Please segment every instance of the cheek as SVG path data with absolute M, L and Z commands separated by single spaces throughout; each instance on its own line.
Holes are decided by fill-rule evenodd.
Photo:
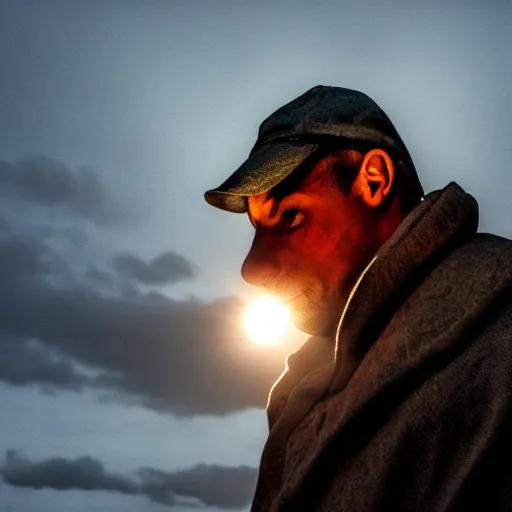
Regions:
M 332 224 L 332 220 L 327 219 L 323 222 L 317 222 L 311 225 L 308 230 L 304 232 L 304 246 L 307 247 L 307 251 L 314 260 L 327 264 L 339 256 L 339 252 L 342 248 L 347 237 L 343 230 L 338 227 L 334 228 Z
M 328 229 L 328 225 L 316 222 L 297 232 L 289 241 L 286 251 L 289 261 L 294 263 L 296 267 L 306 274 L 312 274 L 324 280 L 324 277 L 329 278 L 339 265 L 340 249 L 344 245 L 342 241 L 343 237 L 339 230 L 336 231 Z
M 294 242 L 294 250 L 301 254 L 300 269 L 314 281 L 320 281 L 325 293 L 330 294 L 335 291 L 352 272 L 358 257 L 358 252 L 360 247 L 361 231 L 359 224 L 354 217 L 352 222 L 348 223 L 345 218 L 336 218 L 330 217 L 323 220 L 318 220 L 310 225 Z

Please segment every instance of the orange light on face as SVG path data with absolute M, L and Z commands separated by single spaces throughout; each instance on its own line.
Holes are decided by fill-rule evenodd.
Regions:
M 283 342 L 290 326 L 290 315 L 286 306 L 278 300 L 274 298 L 265 296 L 255 299 L 245 311 L 244 326 L 249 335 L 255 343 L 266 344 L 272 345 Z

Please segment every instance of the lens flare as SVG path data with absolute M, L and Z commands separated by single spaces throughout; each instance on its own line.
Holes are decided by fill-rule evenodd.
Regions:
M 245 312 L 244 325 L 247 332 L 254 342 L 264 344 L 277 344 L 283 341 L 290 325 L 290 315 L 288 309 L 285 304 L 272 297 L 259 297 L 252 302 Z

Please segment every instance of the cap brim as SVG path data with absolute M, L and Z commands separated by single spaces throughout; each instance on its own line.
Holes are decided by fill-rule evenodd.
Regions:
M 235 213 L 245 213 L 247 209 L 247 197 L 261 194 L 270 190 L 287 177 L 318 149 L 318 144 L 297 144 L 290 142 L 275 141 L 264 145 L 253 151 L 249 157 L 228 179 L 217 188 L 207 191 L 204 196 L 206 201 L 212 206 Z

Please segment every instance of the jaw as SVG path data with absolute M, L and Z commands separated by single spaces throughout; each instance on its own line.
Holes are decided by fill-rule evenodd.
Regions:
M 293 324 L 300 330 L 312 336 L 326 337 L 335 336 L 341 314 L 341 309 L 333 304 L 325 304 L 315 308 L 310 305 L 302 308 L 297 308 L 292 311 Z

